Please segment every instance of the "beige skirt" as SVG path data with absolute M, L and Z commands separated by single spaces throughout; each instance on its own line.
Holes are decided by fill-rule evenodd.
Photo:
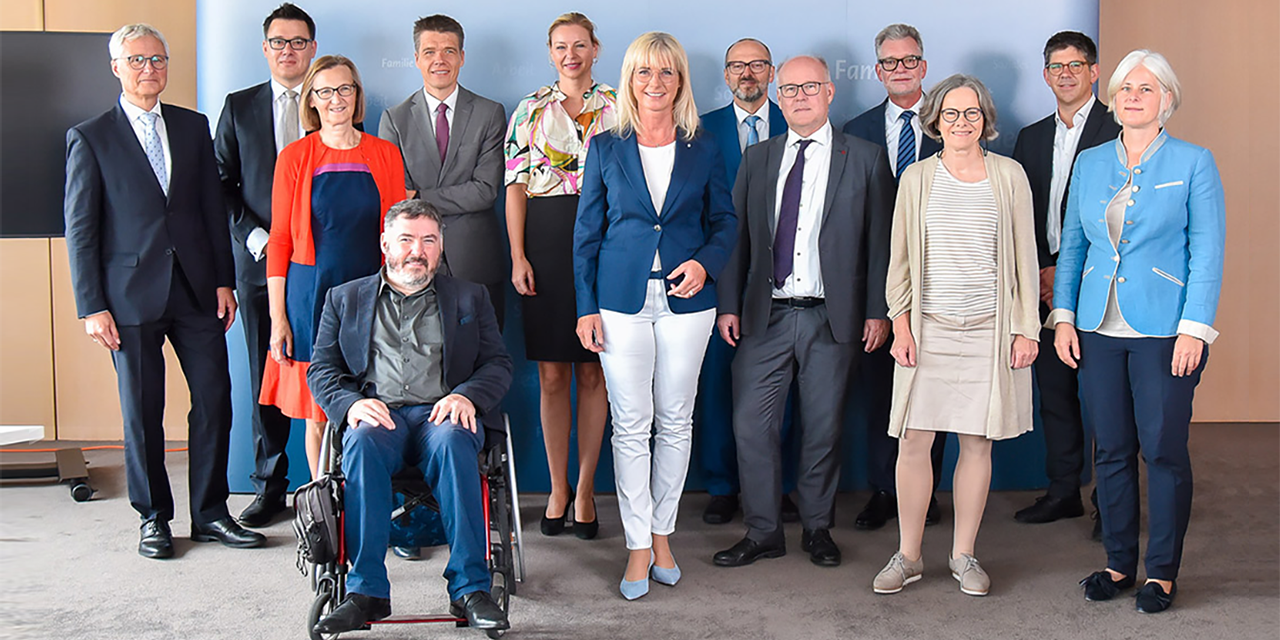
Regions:
M 921 331 L 917 339 L 917 365 L 909 395 L 905 425 L 907 429 L 985 436 L 992 391 L 993 358 L 996 352 L 994 314 L 979 316 L 926 315 L 921 318 Z

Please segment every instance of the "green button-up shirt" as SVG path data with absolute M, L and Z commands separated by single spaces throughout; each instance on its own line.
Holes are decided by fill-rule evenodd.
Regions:
M 433 282 L 421 291 L 407 297 L 388 283 L 384 268 L 379 288 L 372 331 L 372 352 L 367 378 L 378 398 L 392 408 L 410 405 L 433 404 L 450 393 L 443 380 L 443 326 Z

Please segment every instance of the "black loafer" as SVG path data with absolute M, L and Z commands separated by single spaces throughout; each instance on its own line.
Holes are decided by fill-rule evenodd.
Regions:
M 927 526 L 931 526 L 939 524 L 941 522 L 940 511 L 936 497 L 931 497 L 931 499 L 926 513 L 925 524 Z
M 313 628 L 314 633 L 326 635 L 335 634 L 361 629 L 370 622 L 383 619 L 391 615 L 390 599 L 372 597 L 357 593 L 350 593 L 330 614 L 319 620 Z
M 705 509 L 703 515 L 703 521 L 709 524 L 726 524 L 732 520 L 739 507 L 739 501 L 736 495 L 721 496 L 713 495 Z
M 857 516 L 855 522 L 855 528 L 862 530 L 876 530 L 881 528 L 891 519 L 896 517 L 897 513 L 896 497 L 887 491 L 882 490 L 874 492 L 865 507 Z
M 1136 592 L 1136 611 L 1143 613 L 1158 613 L 1167 610 L 1171 605 L 1177 591 L 1176 582 L 1172 584 L 1170 592 L 1166 593 L 1159 583 L 1150 580 Z
M 1110 572 L 1104 570 L 1093 573 L 1078 583 L 1083 587 L 1085 600 L 1091 602 L 1098 602 L 1111 600 L 1123 590 L 1128 589 L 1134 586 L 1135 580 L 1133 576 L 1128 576 L 1118 582 L 1113 580 Z
M 145 522 L 141 525 L 138 552 L 141 556 L 154 559 L 165 559 L 173 557 L 174 551 L 171 532 L 167 522 L 152 519 Z
M 735 567 L 749 565 L 762 558 L 777 558 L 785 555 L 785 545 L 781 542 L 774 545 L 765 545 L 744 536 L 742 540 L 729 549 L 716 553 L 713 558 L 713 562 L 716 566 L 727 567 Z
M 829 529 L 820 529 L 815 531 L 803 530 L 802 535 L 802 549 L 810 554 L 811 562 L 820 566 L 833 567 L 841 565 L 841 552 L 830 536 Z
M 1016 512 L 1014 516 L 1016 521 L 1031 524 L 1051 523 L 1060 519 L 1080 517 L 1084 515 L 1083 505 L 1078 495 L 1073 498 L 1065 498 L 1048 495 L 1044 495 L 1036 500 L 1034 504 Z
M 794 523 L 800 521 L 800 514 L 797 506 L 785 492 L 781 499 L 781 503 L 780 516 L 783 523 Z
M 245 529 L 228 516 L 205 524 L 192 524 L 191 539 L 196 542 L 207 542 L 216 541 L 233 548 L 255 548 L 265 546 L 266 538 L 262 534 Z
M 487 591 L 475 591 L 464 595 L 458 600 L 452 602 L 450 608 L 451 614 L 457 617 L 466 619 L 470 627 L 482 630 L 505 630 L 511 628 L 505 612 L 499 607 Z
M 415 546 L 392 546 L 391 548 L 394 555 L 405 560 L 412 561 L 416 561 L 422 559 L 421 547 Z
M 284 512 L 286 508 L 283 496 L 276 498 L 271 498 L 261 495 L 257 495 L 252 503 L 241 512 L 237 519 L 241 526 L 255 528 L 264 527 L 274 522 L 277 516 Z

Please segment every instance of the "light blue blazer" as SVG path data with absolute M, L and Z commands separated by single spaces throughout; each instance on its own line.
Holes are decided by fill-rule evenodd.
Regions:
M 1211 151 L 1161 133 L 1131 170 L 1125 168 L 1125 151 L 1121 139 L 1081 152 L 1073 170 L 1054 284 L 1054 322 L 1063 321 L 1062 310 L 1074 313 L 1076 327 L 1088 331 L 1096 330 L 1103 320 L 1111 285 L 1115 281 L 1117 302 L 1124 319 L 1136 331 L 1149 337 L 1171 337 L 1183 332 L 1212 341 L 1217 334 L 1213 327 L 1222 280 L 1225 237 L 1225 207 L 1223 187 Z M 1111 243 L 1105 219 L 1107 205 L 1132 174 L 1134 188 L 1118 246 Z

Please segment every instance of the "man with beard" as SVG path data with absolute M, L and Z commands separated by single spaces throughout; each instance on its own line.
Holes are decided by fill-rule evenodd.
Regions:
M 753 38 L 743 38 L 732 44 L 726 51 L 724 73 L 725 82 L 733 96 L 733 103 L 700 116 L 702 127 L 715 138 L 720 147 L 730 183 L 735 179 L 745 148 L 776 135 L 785 135 L 787 127 L 782 111 L 768 96 L 768 87 L 775 79 L 770 50 L 765 44 Z M 710 524 L 724 524 L 731 520 L 739 507 L 739 481 L 732 421 L 732 397 L 729 370 L 736 349 L 722 341 L 711 339 L 699 380 L 698 409 L 695 413 L 695 450 L 711 498 L 703 514 L 703 520 Z M 783 520 L 789 522 L 798 521 L 799 515 L 795 505 L 787 496 L 795 487 L 794 456 L 783 456 L 786 461 L 783 485 Z M 790 450 L 790 419 L 783 427 L 784 449 Z
M 486 287 L 436 273 L 444 247 L 441 215 L 423 200 L 405 200 L 391 207 L 385 217 L 381 246 L 386 265 L 380 273 L 330 289 L 321 318 L 308 377 L 313 396 L 332 420 L 346 422 L 342 438 L 346 504 L 345 533 L 352 568 L 347 575 L 347 598 L 315 626 L 314 633 L 333 634 L 353 630 L 390 615 L 390 586 L 384 561 L 389 539 L 393 476 L 409 464 L 420 467 L 439 504 L 451 554 L 445 570 L 453 616 L 465 617 L 473 628 L 495 631 L 510 628 L 505 614 L 491 598 L 478 459 L 484 438 L 483 421 L 495 418 L 512 378 L 512 363 L 504 347 Z

